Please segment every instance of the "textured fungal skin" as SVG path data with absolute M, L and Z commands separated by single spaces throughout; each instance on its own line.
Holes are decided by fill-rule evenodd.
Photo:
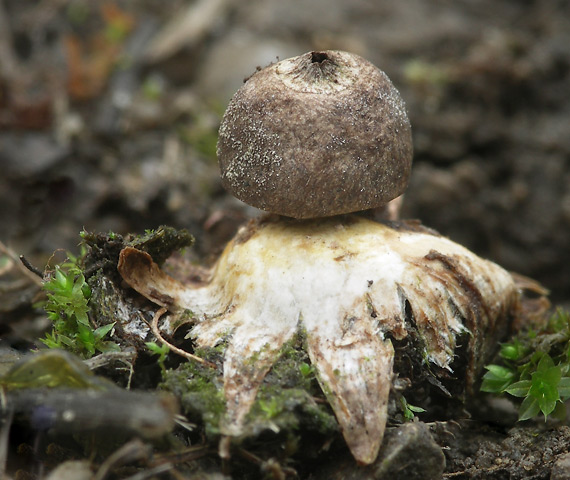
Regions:
M 381 206 L 403 193 L 407 185 L 412 163 L 411 129 L 401 97 L 387 76 L 371 63 L 356 55 L 338 51 L 312 52 L 276 63 L 252 75 L 230 101 L 221 125 L 217 150 L 223 185 L 232 194 L 246 203 L 270 212 L 297 218 L 314 218 L 358 211 Z

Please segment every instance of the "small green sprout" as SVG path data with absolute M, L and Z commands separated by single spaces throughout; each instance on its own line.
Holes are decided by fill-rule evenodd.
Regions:
M 412 405 L 408 403 L 404 396 L 400 396 L 400 401 L 403 412 L 404 418 L 408 421 L 412 421 L 414 418 L 416 413 L 422 413 L 426 411 L 426 410 L 420 407 Z
M 305 362 L 301 362 L 299 366 L 299 370 L 301 374 L 304 378 L 308 379 L 313 377 L 315 372 L 313 366 Z
M 502 365 L 492 364 L 485 367 L 487 371 L 483 378 L 481 391 L 499 394 L 506 393 L 514 397 L 523 399 L 519 409 L 519 421 L 527 420 L 543 413 L 545 420 L 549 415 L 564 416 L 566 411 L 563 402 L 570 398 L 570 314 L 559 309 L 551 318 L 545 328 L 539 331 L 530 330 L 508 343 L 502 345 L 500 355 Z
M 157 361 L 160 367 L 162 372 L 164 373 L 166 369 L 165 364 L 166 357 L 170 350 L 167 344 L 163 344 L 160 346 L 155 342 L 146 342 L 145 345 L 150 350 L 152 354 L 158 355 Z
M 47 300 L 43 306 L 53 324 L 52 332 L 47 334 L 41 341 L 49 348 L 56 348 L 68 350 L 85 358 L 91 358 L 97 352 L 118 351 L 119 347 L 113 342 L 104 340 L 114 327 L 115 323 L 93 328 L 89 320 L 88 314 L 90 309 L 88 303 L 91 296 L 91 290 L 79 266 L 77 257 L 68 254 L 68 260 L 63 264 L 56 266 L 54 273 L 49 280 L 45 281 L 43 288 L 47 293 Z
M 278 416 L 282 412 L 283 408 L 282 404 L 275 398 L 272 398 L 267 401 L 261 400 L 259 401 L 259 405 L 262 411 L 265 415 L 267 419 L 272 419 Z

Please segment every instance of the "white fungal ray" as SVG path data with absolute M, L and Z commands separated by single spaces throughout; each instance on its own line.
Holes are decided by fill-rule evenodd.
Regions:
M 225 435 L 239 435 L 264 377 L 278 357 L 282 345 L 300 330 L 305 333 L 309 357 L 316 370 L 321 387 L 334 411 L 347 444 L 357 461 L 368 465 L 375 460 L 382 441 L 386 422 L 394 356 L 391 338 L 398 340 L 412 334 L 419 336 L 425 347 L 425 358 L 439 367 L 451 370 L 458 335 L 469 331 L 467 383 L 473 383 L 473 377 L 498 334 L 507 327 L 510 314 L 518 303 L 518 292 L 510 274 L 495 264 L 480 258 L 460 245 L 414 225 L 389 226 L 358 217 L 349 216 L 309 221 L 266 220 L 243 227 L 221 256 L 206 283 L 184 285 L 162 273 L 147 254 L 128 248 L 122 251 L 119 269 L 124 279 L 135 289 L 157 303 L 172 309 L 190 309 L 194 315 L 190 335 L 198 346 L 214 346 L 221 341 L 228 340 L 223 366 L 224 388 L 228 411 L 221 429 Z

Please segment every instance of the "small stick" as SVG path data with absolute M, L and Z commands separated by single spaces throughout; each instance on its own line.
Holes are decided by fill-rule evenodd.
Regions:
M 185 351 L 173 345 L 163 338 L 159 330 L 158 326 L 158 322 L 162 315 L 167 312 L 167 308 L 163 307 L 156 312 L 153 318 L 151 326 L 152 330 L 154 334 L 160 341 L 168 346 L 171 350 L 187 359 L 191 360 L 196 361 L 204 365 L 214 368 L 216 368 L 216 365 L 212 363 L 207 361 L 202 358 Z
M 20 255 L 19 258 L 22 263 L 29 271 L 33 273 L 39 277 L 43 280 L 44 279 L 43 272 L 33 265 L 26 259 L 24 255 Z
M 121 447 L 109 456 L 102 464 L 94 477 L 95 480 L 104 480 L 108 473 L 115 467 L 122 466 L 137 461 L 149 461 L 151 454 L 152 448 L 139 439 L 135 438 Z

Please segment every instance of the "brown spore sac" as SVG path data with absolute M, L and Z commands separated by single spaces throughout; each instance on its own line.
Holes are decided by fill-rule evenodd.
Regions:
M 224 116 L 218 142 L 218 155 L 223 185 L 234 196 L 248 204 L 273 213 L 298 218 L 322 217 L 380 207 L 404 192 L 408 182 L 412 160 L 411 129 L 401 97 L 386 75 L 371 63 L 356 55 L 338 51 L 316 51 L 276 63 L 254 74 L 233 97 Z

